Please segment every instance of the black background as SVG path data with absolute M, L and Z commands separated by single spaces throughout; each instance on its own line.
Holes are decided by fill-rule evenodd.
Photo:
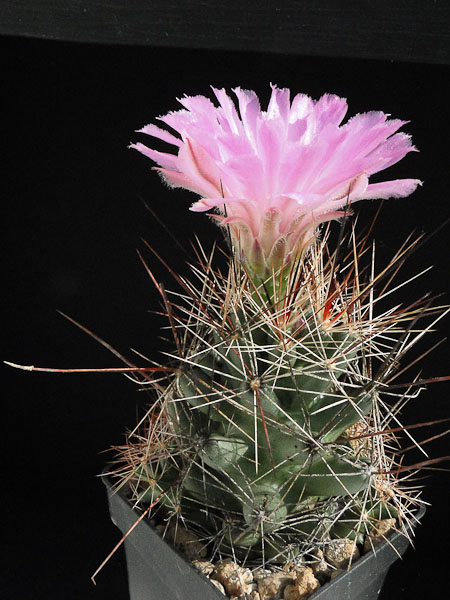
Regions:
M 119 361 L 55 311 L 62 310 L 130 357 L 132 348 L 158 359 L 160 320 L 149 312 L 158 308 L 159 299 L 135 252 L 146 238 L 175 267 L 183 272 L 185 257 L 142 203 L 144 199 L 188 251 L 196 231 L 207 247 L 221 234 L 204 216 L 187 211 L 192 195 L 180 190 L 169 191 L 150 170 L 151 162 L 125 147 L 138 137 L 132 131 L 177 106 L 175 98 L 184 94 L 209 94 L 209 85 L 255 89 L 265 103 L 269 95 L 269 81 L 316 97 L 327 91 L 348 97 L 351 114 L 376 108 L 412 122 L 405 127 L 421 151 L 410 155 L 390 170 L 388 178 L 418 177 L 426 183 L 410 198 L 386 202 L 376 228 L 380 265 L 394 252 L 413 228 L 430 233 L 449 216 L 448 172 L 450 132 L 448 102 L 449 67 L 433 65 L 197 50 L 113 47 L 3 38 L 1 44 L 3 94 L 6 101 L 2 122 L 4 156 L 1 190 L 3 194 L 3 359 L 27 365 L 67 368 L 121 366 Z M 121 537 L 108 518 L 104 487 L 96 477 L 109 457 L 101 451 L 122 441 L 125 428 L 132 427 L 146 399 L 131 382 L 119 375 L 55 375 L 21 372 L 4 367 L 3 423 L 2 540 L 5 545 L 0 595 L 6 599 L 127 599 L 125 562 L 120 550 L 98 576 L 95 588 L 88 578 Z M 425 482 L 424 498 L 432 504 L 416 537 L 416 549 L 393 567 L 381 598 L 438 598 L 445 594 L 450 474 L 435 472 Z M 406 302 L 429 290 L 445 293 L 440 302 L 449 302 L 449 225 L 411 258 L 398 282 L 433 263 L 434 269 L 391 299 Z M 450 415 L 447 383 L 433 385 L 405 410 L 405 421 L 411 423 Z M 447 342 L 423 361 L 423 377 L 450 374 Z M 428 448 L 432 457 L 450 455 L 448 438 L 441 438 Z M 361 220 L 368 223 L 378 204 L 369 201 L 358 206 Z M 422 350 L 447 333 L 450 321 L 446 318 L 437 334 L 420 344 Z M 159 280 L 172 283 L 162 267 L 146 254 Z M 432 434 L 427 430 L 416 435 L 420 440 Z

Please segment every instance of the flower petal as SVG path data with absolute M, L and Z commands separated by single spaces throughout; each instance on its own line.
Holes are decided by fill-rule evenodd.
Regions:
M 241 88 L 235 88 L 233 91 L 237 97 L 238 100 L 239 110 L 245 133 L 248 140 L 255 149 L 256 146 L 256 135 L 257 119 L 260 112 L 260 105 L 258 97 L 253 91 L 242 90 Z
M 185 143 L 180 149 L 178 156 L 178 168 L 181 172 L 185 172 L 193 182 L 197 183 L 198 187 L 203 190 L 202 195 L 221 196 L 220 172 L 215 162 L 197 141 L 187 138 Z
M 356 200 L 373 199 L 378 199 L 399 198 L 408 196 L 414 192 L 417 187 L 422 185 L 422 181 L 415 179 L 397 179 L 368 185 L 366 191 Z
M 172 169 L 176 170 L 177 162 L 177 157 L 172 154 L 159 152 L 155 150 L 149 148 L 143 144 L 138 142 L 138 143 L 129 145 L 129 148 L 134 149 L 151 159 L 163 168 Z
M 166 130 L 160 128 L 153 124 L 149 124 L 136 131 L 139 133 L 142 133 L 153 137 L 158 138 L 168 143 L 179 147 L 182 143 L 182 141 Z

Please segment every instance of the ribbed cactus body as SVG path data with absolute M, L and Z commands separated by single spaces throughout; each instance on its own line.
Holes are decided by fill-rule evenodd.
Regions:
M 164 492 L 161 502 L 172 512 L 179 511 L 187 522 L 194 522 L 222 540 L 222 546 L 256 555 L 277 556 L 287 542 L 294 546 L 304 540 L 357 535 L 361 527 L 362 504 L 365 512 L 373 481 L 370 457 L 353 447 L 346 433 L 371 412 L 376 395 L 357 367 L 361 350 L 358 335 L 340 322 L 336 325 L 319 321 L 318 314 L 310 310 L 302 311 L 295 301 L 280 311 L 273 304 L 273 290 L 265 304 L 261 295 L 251 291 L 245 296 L 232 297 L 225 315 L 213 309 L 205 315 L 199 309 L 189 326 L 190 343 L 174 367 L 175 374 L 164 394 L 163 414 L 171 431 L 166 456 L 152 462 L 148 472 L 141 470 L 140 479 L 145 498 L 149 500 Z
M 162 505 L 166 518 L 181 518 L 183 525 L 192 526 L 211 549 L 231 556 L 282 563 L 307 554 L 335 538 L 346 537 L 359 542 L 382 520 L 403 515 L 403 497 L 395 494 L 395 441 L 387 427 L 394 414 L 383 392 L 383 379 L 392 376 L 399 333 L 391 315 L 375 320 L 371 303 L 363 304 L 358 279 L 349 279 L 338 289 L 334 256 L 324 264 L 324 242 L 293 272 L 284 273 L 277 287 L 275 274 L 263 280 L 249 274 L 234 256 L 225 277 L 213 270 L 209 261 L 193 271 L 200 281 L 199 289 L 189 284 L 171 305 L 164 295 L 176 348 L 165 367 L 171 374 L 154 385 L 158 397 L 148 414 L 148 432 L 129 475 L 138 502 Z M 350 254 L 340 270 L 345 273 L 358 271 L 357 257 Z M 408 313 L 409 320 L 416 319 L 414 311 Z
M 206 348 L 198 350 L 192 368 L 182 370 L 177 378 L 171 411 L 181 430 L 188 426 L 187 438 L 196 445 L 195 468 L 183 479 L 186 493 L 205 506 L 229 509 L 229 495 L 235 499 L 231 504 L 241 518 L 242 536 L 236 541 L 237 545 L 255 545 L 261 536 L 286 527 L 287 519 L 315 499 L 358 494 L 369 485 L 371 472 L 367 459 L 358 455 L 340 436 L 367 413 L 372 405 L 371 394 L 360 387 L 342 391 L 335 382 L 342 378 L 342 363 L 355 359 L 354 340 L 339 333 L 322 331 L 318 327 L 312 335 L 305 326 L 299 334 L 302 343 L 295 343 L 293 351 L 283 350 L 274 341 L 273 331 L 269 332 L 240 329 L 239 335 L 222 339 L 215 332 Z M 299 527 L 299 533 L 309 534 L 308 527 Z M 192 417 L 198 430 L 191 431 Z M 280 341 L 286 345 L 290 341 L 287 336 Z M 207 485 L 204 480 L 205 472 L 209 475 Z

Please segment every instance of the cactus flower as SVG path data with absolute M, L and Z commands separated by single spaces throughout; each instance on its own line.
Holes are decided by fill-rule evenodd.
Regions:
M 409 196 L 420 182 L 415 179 L 401 179 L 369 183 L 369 178 L 399 161 L 409 152 L 415 150 L 408 135 L 398 131 L 405 121 L 390 119 L 384 112 L 374 111 L 356 115 L 343 124 L 347 108 L 346 100 L 335 95 L 326 94 L 316 100 L 299 93 L 290 102 L 290 91 L 273 86 L 271 96 L 266 112 L 262 110 L 256 92 L 236 88 L 237 106 L 223 89 L 212 89 L 220 106 L 203 96 L 184 97 L 179 100 L 184 109 L 159 117 L 160 121 L 174 132 L 150 123 L 138 131 L 171 145 L 172 151 L 162 152 L 138 143 L 130 145 L 158 164 L 155 168 L 170 186 L 186 188 L 201 196 L 190 209 L 199 212 L 215 209 L 213 216 L 221 226 L 228 226 L 235 246 L 254 271 L 259 273 L 290 260 L 309 244 L 319 224 L 344 216 L 348 206 L 359 200 Z

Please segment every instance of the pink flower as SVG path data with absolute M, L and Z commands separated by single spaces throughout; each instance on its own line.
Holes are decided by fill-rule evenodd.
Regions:
M 406 134 L 396 132 L 406 122 L 399 120 L 388 120 L 386 113 L 375 111 L 359 114 L 342 124 L 347 108 L 346 100 L 334 95 L 325 94 L 316 101 L 300 93 L 290 103 L 290 90 L 273 87 L 267 111 L 262 111 L 256 93 L 238 88 L 232 90 L 237 98 L 239 111 L 224 90 L 212 89 L 219 103 L 218 108 L 205 96 L 184 97 L 179 100 L 184 109 L 158 118 L 178 135 L 150 123 L 138 131 L 172 145 L 171 152 L 159 152 L 140 143 L 130 145 L 160 165 L 155 167 L 170 186 L 187 188 L 201 196 L 190 209 L 194 211 L 216 210 L 214 217 L 223 226 L 229 226 L 234 242 L 247 262 L 257 273 L 291 259 L 310 242 L 319 224 L 343 216 L 347 206 L 359 200 L 409 196 L 420 182 L 414 178 L 369 183 L 370 176 L 394 164 L 415 148 Z

